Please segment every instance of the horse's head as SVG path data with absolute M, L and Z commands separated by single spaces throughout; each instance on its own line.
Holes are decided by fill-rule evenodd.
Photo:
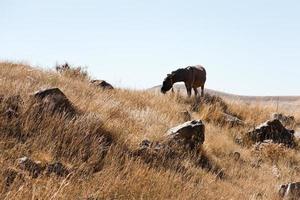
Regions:
M 174 80 L 173 81 L 174 75 L 172 74 L 168 74 L 166 78 L 164 79 L 163 84 L 161 88 L 161 92 L 165 94 L 166 92 L 170 90 L 173 86 Z

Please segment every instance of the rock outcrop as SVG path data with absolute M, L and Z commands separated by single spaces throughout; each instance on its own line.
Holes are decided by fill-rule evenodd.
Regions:
M 253 142 L 263 142 L 266 140 L 271 140 L 275 143 L 281 143 L 289 147 L 294 147 L 295 144 L 294 139 L 294 131 L 292 130 L 286 129 L 279 120 L 275 119 L 274 120 L 270 120 L 264 123 L 257 127 L 253 130 L 249 132 L 248 133 L 248 134 L 250 138 Z
M 178 149 L 183 149 L 188 151 L 193 150 L 200 146 L 204 143 L 205 137 L 205 126 L 202 122 L 201 120 L 192 120 L 194 121 L 189 121 L 177 126 L 172 128 L 168 130 L 167 135 L 166 133 L 165 138 L 160 141 L 153 142 L 149 140 L 144 140 L 140 143 L 138 152 L 142 152 L 146 150 L 149 150 L 153 152 L 166 151 L 170 152 L 175 151 Z
M 204 143 L 205 139 L 205 126 L 201 120 L 192 120 L 194 121 L 189 121 L 185 123 L 172 128 L 168 131 L 166 141 L 165 143 L 167 143 L 170 145 L 174 145 L 174 144 L 182 146 L 191 150 L 195 149 L 195 148 Z
M 198 167 L 208 171 L 216 175 L 216 178 L 221 179 L 225 177 L 225 173 L 213 160 L 209 158 L 201 148 L 198 148 L 204 143 L 205 139 L 205 126 L 201 120 L 192 120 L 194 121 L 189 121 L 177 126 L 170 129 L 167 133 L 164 139 L 160 141 L 153 142 L 149 140 L 143 140 L 140 144 L 138 149 L 132 153 L 132 156 L 140 158 L 146 163 L 152 166 L 157 167 L 162 167 L 173 170 L 179 171 L 185 173 L 186 169 L 184 165 L 181 161 L 186 159 L 190 159 L 191 163 Z M 194 152 L 191 154 L 189 153 Z
M 76 109 L 69 100 L 63 92 L 58 88 L 48 88 L 50 89 L 46 89 L 38 91 L 33 94 L 33 100 L 32 107 L 38 114 L 45 113 L 52 114 L 57 113 L 64 114 L 69 117 L 74 117 L 77 113 Z

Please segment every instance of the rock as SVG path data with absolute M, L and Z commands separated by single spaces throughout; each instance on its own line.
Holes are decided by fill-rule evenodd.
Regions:
M 36 178 L 43 172 L 44 168 L 41 164 L 40 162 L 35 162 L 27 157 L 23 157 L 19 159 L 18 158 L 18 163 L 20 168 L 23 170 L 28 171 L 33 178 Z
M 104 89 L 114 89 L 114 87 L 109 83 L 103 80 L 93 80 L 89 82 L 91 83 L 91 84 L 97 87 Z
M 185 123 L 170 129 L 167 134 L 167 139 L 168 143 L 173 143 L 185 146 L 192 150 L 198 146 L 203 144 L 205 139 L 205 126 L 201 120 L 192 120 L 194 121 L 189 121 Z
M 33 96 L 34 100 L 33 102 L 33 106 L 39 114 L 40 113 L 45 112 L 53 114 L 56 113 L 66 114 L 69 117 L 73 117 L 75 116 L 77 112 L 75 108 L 62 91 L 58 88 L 48 88 L 50 89 L 46 89 L 35 92 Z
M 56 176 L 60 176 L 62 177 L 66 176 L 70 173 L 68 168 L 64 166 L 61 162 L 55 162 L 51 164 L 48 164 L 42 165 L 41 162 L 31 160 L 31 159 L 27 157 L 23 157 L 19 159 L 18 158 L 18 163 L 21 170 L 28 171 L 33 178 L 36 178 L 40 176 L 46 169 L 46 175 L 50 176 L 53 172 Z
M 149 140 L 143 140 L 139 145 L 140 149 L 150 148 L 149 147 L 151 146 L 152 142 Z
M 233 127 L 236 126 L 240 126 L 244 125 L 244 121 L 243 121 L 237 117 L 226 113 L 223 113 L 223 116 L 226 123 Z
M 242 136 L 237 135 L 237 136 L 234 137 L 234 141 L 235 143 L 240 145 L 243 146 L 244 144 L 244 140 Z
M 232 152 L 234 153 L 230 153 L 229 156 L 235 160 L 233 161 L 239 161 L 241 157 L 241 154 L 238 152 Z
M 4 117 L 5 115 L 8 119 L 17 118 L 19 115 L 16 111 L 11 109 L 11 108 L 7 109 L 3 114 Z
M 279 196 L 284 199 L 287 200 L 300 200 L 300 182 L 295 182 L 297 183 L 291 183 L 283 185 L 280 186 L 279 191 Z
M 68 175 L 69 174 L 69 170 L 61 163 L 60 162 L 57 162 L 50 164 L 47 166 L 46 173 L 47 175 L 51 175 L 53 173 L 57 175 L 58 176 L 59 176 L 63 177 Z
M 253 130 L 247 133 L 252 141 L 257 142 L 263 142 L 266 140 L 271 140 L 275 143 L 281 143 L 289 147 L 293 147 L 295 146 L 294 137 L 294 131 L 292 130 L 286 129 L 279 120 L 275 119 L 274 120 L 270 120 L 264 123 L 257 127 Z
M 284 126 L 292 125 L 292 124 L 296 123 L 295 118 L 294 116 L 286 115 L 285 115 L 281 113 L 273 113 L 271 117 L 272 119 L 276 119 L 280 121 Z

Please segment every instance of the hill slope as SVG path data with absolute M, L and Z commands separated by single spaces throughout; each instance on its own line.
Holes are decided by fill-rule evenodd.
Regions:
M 0 132 L 1 136 L 0 145 L 1 180 L 0 191 L 0 199 L 252 199 L 261 196 L 265 199 L 277 199 L 276 187 L 280 184 L 297 180 L 300 176 L 299 164 L 300 163 L 299 149 L 290 149 L 277 145 L 273 145 L 260 152 L 254 152 L 251 146 L 241 145 L 235 141 L 239 138 L 243 138 L 246 131 L 251 127 L 267 120 L 275 108 L 253 104 L 249 105 L 241 102 L 226 102 L 226 110 L 238 116 L 250 125 L 245 127 L 232 127 L 219 120 L 224 108 L 220 103 L 204 104 L 195 109 L 195 100 L 175 95 L 164 95 L 151 91 L 135 91 L 119 89 L 113 90 L 102 90 L 91 86 L 87 76 L 81 73 L 59 73 L 52 71 L 45 71 L 20 64 L 8 63 L 0 63 L 0 93 L 2 97 L 1 103 Z M 206 160 L 200 162 L 204 165 L 196 165 L 197 155 L 189 154 L 179 157 L 160 157 L 153 153 L 151 157 L 144 157 L 134 153 L 139 147 L 139 143 L 143 140 L 159 141 L 163 139 L 168 129 L 185 121 L 185 117 L 181 112 L 189 110 L 193 119 L 204 119 L 206 127 L 205 141 L 203 147 L 199 150 Z M 65 115 L 44 113 L 32 106 L 32 93 L 43 88 L 57 87 L 65 94 L 77 111 L 76 117 L 71 119 Z M 26 164 L 22 167 L 18 159 L 25 156 L 36 162 L 38 167 L 48 166 L 49 173 L 49 163 L 60 163 L 68 169 L 68 175 L 48 173 L 36 174 L 36 169 L 27 169 Z M 5 114 L 5 109 L 11 98 L 19 96 L 17 113 L 10 115 Z M 221 177 L 208 168 L 207 164 L 216 166 L 225 175 Z M 242 158 L 235 160 L 232 156 L 234 152 L 239 152 Z M 274 173 L 275 168 L 279 174 Z

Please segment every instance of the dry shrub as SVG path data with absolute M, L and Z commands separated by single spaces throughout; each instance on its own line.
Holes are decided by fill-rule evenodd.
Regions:
M 65 76 L 67 76 L 71 78 L 78 78 L 84 80 L 89 80 L 89 76 L 87 70 L 82 67 L 74 67 L 70 66 L 67 62 L 61 65 L 56 65 L 55 67 L 56 71 Z

